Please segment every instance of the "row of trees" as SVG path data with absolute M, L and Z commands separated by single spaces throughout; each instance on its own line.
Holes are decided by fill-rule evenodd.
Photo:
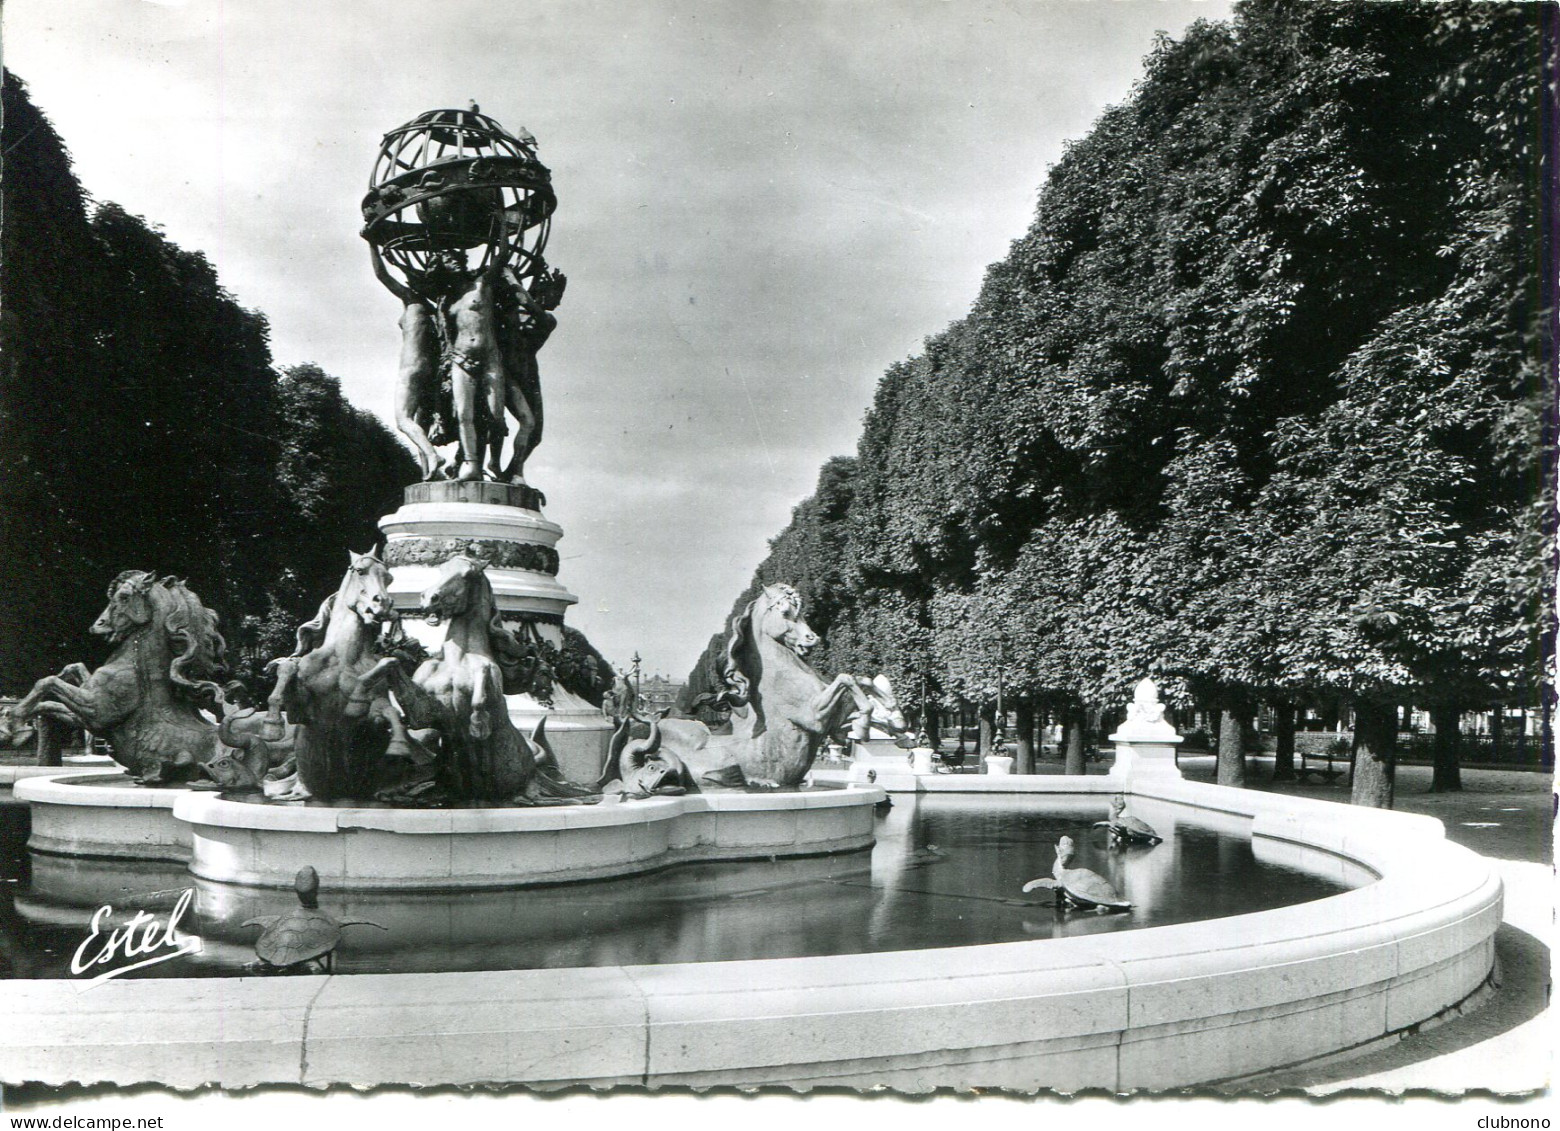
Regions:
M 1239 724 L 1263 701 L 1277 705 L 1282 768 L 1296 704 L 1348 702 L 1357 724 L 1356 802 L 1391 805 L 1396 704 L 1429 704 L 1453 737 L 1459 711 L 1498 700 L 1537 702 L 1553 647 L 1553 154 L 1555 8 L 1529 5 L 1311 5 L 1245 0 L 1229 23 L 1198 22 L 1180 41 L 1160 40 L 1130 100 L 1109 110 L 1048 174 L 1031 229 L 990 270 L 972 311 L 882 378 L 854 458 L 831 460 L 737 604 L 774 579 L 798 585 L 826 642 L 821 667 L 890 674 L 910 706 L 992 705 L 999 679 L 1025 714 L 1043 708 L 1075 721 L 1086 707 L 1117 706 L 1146 671 L 1156 674 L 1172 704 L 1212 703 L 1226 711 L 1219 780 L 1243 781 Z M 689 676 L 693 695 L 717 678 L 718 637 Z
M 108 582 L 126 567 L 178 574 L 219 614 L 239 674 L 255 675 L 265 660 L 293 649 L 293 630 L 341 580 L 348 546 L 361 552 L 379 541 L 376 518 L 399 505 L 401 486 L 417 478 L 414 460 L 378 419 L 347 404 L 336 380 L 313 366 L 273 369 L 266 320 L 225 293 L 205 256 L 176 247 L 148 223 L 109 203 L 94 205 L 74 176 L 63 143 L 14 75 L 5 73 L 0 133 L 3 241 L 0 245 L 0 575 L 0 691 L 14 694 L 68 662 L 88 658 L 86 629 L 103 606 Z

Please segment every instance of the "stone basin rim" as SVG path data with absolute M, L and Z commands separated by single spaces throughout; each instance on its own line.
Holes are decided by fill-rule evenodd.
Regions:
M 1382 874 L 1373 885 L 1294 907 L 1111 935 L 1108 950 L 1090 936 L 956 947 L 957 961 L 931 961 L 924 951 L 671 965 L 464 973 L 119 981 L 82 996 L 69 981 L 0 984 L 18 1024 L 0 1038 L 0 1064 L 7 1080 L 257 1084 L 525 1082 L 540 1085 L 884 1085 L 913 1092 L 942 1087 L 1165 1089 L 1231 1078 L 1351 1048 L 1412 1027 L 1481 991 L 1490 975 L 1503 894 L 1490 862 L 1448 841 L 1434 819 L 1174 780 L 1139 783 L 1125 791 L 1252 819 L 1251 832 L 1330 851 Z M 175 1031 L 136 1038 L 123 1025 L 142 1010 L 158 1013 Z M 1047 790 L 1010 777 L 1011 793 L 1096 792 L 1052 775 Z M 187 1052 L 167 1057 L 169 1039 Z
M 519 807 L 444 808 L 428 809 L 309 805 L 269 805 L 226 800 L 210 792 L 187 792 L 174 800 L 173 815 L 186 823 L 230 828 L 322 831 L 367 828 L 413 835 L 544 831 L 556 829 L 628 825 L 670 820 L 687 813 L 774 812 L 852 807 L 884 800 L 888 795 L 874 786 L 787 793 L 715 793 L 662 796 L 604 804 Z

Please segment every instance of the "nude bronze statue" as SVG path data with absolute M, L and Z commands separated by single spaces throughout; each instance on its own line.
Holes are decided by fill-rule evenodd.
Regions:
M 524 128 L 511 135 L 473 104 L 467 109 L 432 110 L 386 135 L 362 206 L 375 275 L 402 302 L 402 343 L 396 397 L 397 425 L 416 449 L 424 479 L 493 480 L 523 485 L 525 462 L 541 438 L 542 410 L 536 356 L 556 326 L 554 314 L 567 281 L 542 258 L 555 201 L 548 170 L 537 157 L 535 139 Z M 515 420 L 514 446 L 506 464 L 501 451 L 508 428 L 506 413 Z M 453 462 L 437 448 L 453 441 L 460 446 Z
M 498 260 L 479 271 L 467 272 L 447 258 L 419 281 L 420 290 L 413 290 L 392 276 L 375 256 L 377 277 L 404 303 L 401 319 L 402 343 L 397 381 L 396 423 L 417 450 L 425 481 L 447 477 L 451 466 L 435 445 L 455 439 L 460 446 L 453 478 L 467 482 L 483 479 L 483 463 L 492 480 L 523 485 L 525 461 L 540 441 L 543 416 L 537 355 L 558 323 L 554 314 L 566 284 L 566 275 L 547 269 L 536 279 L 533 295 Z M 502 464 L 502 445 L 507 432 L 506 409 L 517 425 L 510 460 Z M 447 371 L 449 380 L 448 406 L 443 405 L 442 378 Z

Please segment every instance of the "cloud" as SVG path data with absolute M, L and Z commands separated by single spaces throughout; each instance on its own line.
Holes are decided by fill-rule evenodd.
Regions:
M 541 358 L 548 424 L 530 473 L 566 530 L 563 580 L 584 598 L 571 619 L 619 663 L 636 647 L 654 669 L 685 672 L 829 456 L 852 451 L 878 375 L 968 308 L 985 270 L 1028 225 L 1045 167 L 1136 79 L 1154 31 L 1227 14 L 1226 3 L 944 3 L 940 0 L 756 3 L 576 0 L 308 5 L 279 0 L 158 6 L 132 0 L 78 0 L 6 8 L 6 58 L 65 137 L 87 189 L 160 223 L 177 243 L 206 251 L 235 296 L 269 316 L 278 363 L 313 361 L 341 377 L 351 399 L 390 419 L 398 305 L 371 276 L 357 211 L 380 135 L 425 109 L 477 101 L 501 122 L 534 132 L 561 200 L 548 256 L 571 277 L 558 329 Z

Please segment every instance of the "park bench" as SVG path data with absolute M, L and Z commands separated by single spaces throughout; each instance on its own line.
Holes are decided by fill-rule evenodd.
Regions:
M 1345 773 L 1344 769 L 1335 768 L 1335 756 L 1330 747 L 1324 756 L 1303 750 L 1298 751 L 1299 761 L 1295 768 L 1296 779 L 1302 782 L 1314 781 L 1320 784 L 1330 784 Z M 1311 763 L 1321 760 L 1325 757 L 1325 765 L 1316 765 Z

